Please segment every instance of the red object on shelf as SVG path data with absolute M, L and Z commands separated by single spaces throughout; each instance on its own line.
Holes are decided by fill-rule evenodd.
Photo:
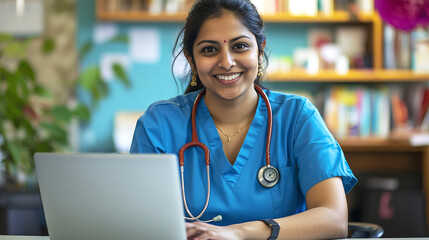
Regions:
M 422 101 L 421 108 L 419 112 L 418 119 L 418 125 L 421 125 L 426 115 L 429 108 L 429 89 L 426 89 L 423 95 Z

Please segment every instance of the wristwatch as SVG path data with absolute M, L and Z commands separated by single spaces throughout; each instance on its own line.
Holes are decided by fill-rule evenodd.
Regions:
M 277 222 L 272 219 L 266 219 L 264 220 L 260 220 L 262 221 L 268 226 L 272 229 L 270 237 L 269 236 L 268 240 L 276 240 L 279 234 L 280 226 Z

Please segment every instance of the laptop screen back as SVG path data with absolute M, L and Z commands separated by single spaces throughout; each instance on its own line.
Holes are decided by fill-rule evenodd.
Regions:
M 176 155 L 154 154 L 134 154 L 130 155 L 110 154 L 71 154 L 49 153 L 35 153 L 35 160 L 41 195 L 50 239 L 101 239 L 105 240 L 112 239 L 186 239 L 186 235 Z

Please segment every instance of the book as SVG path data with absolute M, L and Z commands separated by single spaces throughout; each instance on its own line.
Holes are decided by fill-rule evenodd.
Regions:
M 427 88 L 423 90 L 423 96 L 421 101 L 420 110 L 418 111 L 417 126 L 420 126 L 422 123 L 428 111 L 429 105 L 429 88 Z

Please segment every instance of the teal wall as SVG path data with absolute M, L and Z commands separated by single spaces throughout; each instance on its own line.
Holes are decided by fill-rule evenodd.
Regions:
M 132 82 L 132 88 L 127 89 L 117 81 L 108 81 L 111 91 L 108 97 L 102 101 L 92 114 L 92 120 L 88 123 L 82 123 L 80 127 L 79 144 L 81 152 L 115 152 L 113 141 L 113 125 L 115 113 L 119 111 L 143 111 L 154 101 L 171 98 L 182 92 L 176 85 L 171 73 L 172 51 L 173 45 L 182 23 L 143 23 L 133 22 L 127 23 L 120 22 L 115 23 L 119 28 L 120 33 L 126 34 L 133 28 L 146 28 L 157 29 L 160 34 L 161 57 L 157 63 L 131 63 L 127 72 Z M 308 46 L 307 35 L 309 29 L 314 28 L 313 24 L 288 24 L 270 23 L 266 25 L 267 39 L 267 51 L 273 55 L 291 55 L 294 48 Z M 97 24 L 94 0 L 77 0 L 77 43 L 79 47 L 92 38 L 94 30 Z M 96 45 L 86 58 L 79 63 L 81 69 L 92 63 L 98 63 L 102 55 L 106 53 L 129 53 L 129 46 L 115 43 Z M 306 89 L 314 92 L 319 89 L 321 85 L 314 84 L 270 83 L 265 86 L 279 90 L 295 90 Z M 85 99 L 85 95 L 79 91 L 79 99 Z M 320 27 L 328 27 L 323 25 L 316 25 Z
M 127 24 L 117 23 L 121 33 L 126 34 L 130 28 L 155 28 L 159 30 L 161 42 L 161 56 L 159 62 L 151 64 L 131 63 L 128 70 L 128 74 L 132 83 L 132 88 L 128 89 L 117 81 L 109 81 L 110 93 L 107 98 L 103 99 L 98 106 L 92 113 L 92 118 L 90 122 L 81 124 L 79 142 L 80 147 L 79 151 L 86 152 L 110 152 L 114 151 L 113 138 L 113 123 L 115 114 L 119 111 L 143 111 L 153 102 L 162 99 L 168 99 L 178 94 L 178 89 L 175 83 L 170 70 L 172 59 L 171 51 L 174 43 L 175 38 L 180 28 L 180 23 L 167 23 L 153 24 L 131 23 Z M 95 5 L 93 0 L 78 0 L 77 9 L 77 43 L 80 48 L 84 42 L 92 39 L 94 29 L 97 23 L 95 13 Z M 117 44 L 104 44 L 94 47 L 84 61 L 80 62 L 80 69 L 94 62 L 99 62 L 102 54 L 109 53 L 125 53 L 129 52 L 128 46 Z M 79 96 L 82 99 L 86 98 L 82 92 Z

